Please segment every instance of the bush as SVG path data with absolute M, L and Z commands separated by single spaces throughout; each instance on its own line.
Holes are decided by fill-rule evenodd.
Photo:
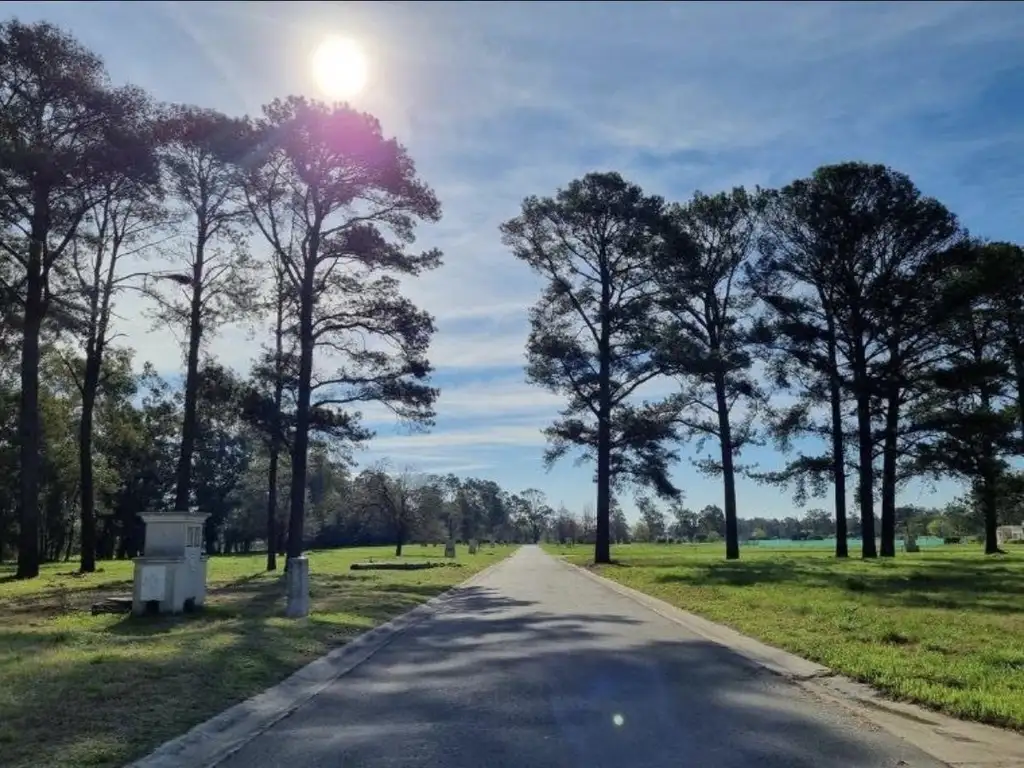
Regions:
M 950 536 L 943 539 L 943 544 L 961 544 L 961 536 Z

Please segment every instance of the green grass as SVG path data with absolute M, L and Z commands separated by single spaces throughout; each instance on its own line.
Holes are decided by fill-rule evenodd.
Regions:
M 741 550 L 741 561 L 725 562 L 723 544 L 706 545 L 623 545 L 612 550 L 618 564 L 595 568 L 602 575 L 870 684 L 891 697 L 920 703 L 958 717 L 1024 730 L 1024 547 L 1003 556 L 986 558 L 977 546 L 941 547 L 917 554 L 901 554 L 891 560 L 837 562 L 828 552 Z M 592 562 L 593 547 L 546 548 L 580 565 Z
M 415 571 L 349 571 L 351 563 L 369 559 L 391 559 L 391 548 L 360 548 L 309 553 L 313 610 L 307 621 L 284 620 L 282 575 L 262 572 L 265 555 L 218 557 L 210 559 L 207 604 L 203 611 L 182 617 L 138 618 L 90 614 L 91 604 L 101 597 L 131 592 L 131 562 L 102 562 L 98 573 L 78 577 L 74 563 L 46 565 L 39 579 L 17 582 L 10 567 L 0 566 L 0 762 L 7 768 L 121 765 L 238 702 L 279 681 L 298 668 L 353 637 L 425 601 L 511 553 L 514 547 L 483 548 L 473 557 L 460 546 L 456 566 Z M 403 559 L 442 558 L 443 547 L 406 547 Z

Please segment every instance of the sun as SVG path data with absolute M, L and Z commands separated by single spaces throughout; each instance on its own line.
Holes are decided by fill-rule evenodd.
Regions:
M 365 56 L 357 43 L 350 39 L 342 37 L 330 37 L 320 43 L 313 53 L 311 59 L 312 76 L 323 95 L 332 100 L 344 100 L 356 95 L 363 89 L 367 79 L 367 62 Z

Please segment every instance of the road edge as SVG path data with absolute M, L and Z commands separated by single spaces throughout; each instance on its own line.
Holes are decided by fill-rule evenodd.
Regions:
M 125 768 L 213 768 L 236 753 L 253 740 L 292 714 L 336 681 L 368 660 L 402 633 L 436 614 L 462 590 L 475 584 L 508 562 L 519 552 L 521 547 L 427 601 L 354 638 L 301 668 L 279 683 L 231 707 L 157 747 L 147 755 L 128 764 Z
M 726 648 L 759 667 L 790 681 L 809 694 L 841 706 L 863 720 L 907 742 L 928 755 L 954 768 L 1021 768 L 1024 764 L 1024 735 L 985 724 L 961 720 L 912 704 L 888 699 L 871 687 L 841 675 L 824 666 L 761 642 L 723 625 L 713 622 L 567 561 L 564 557 L 544 553 L 567 568 L 643 606 L 694 634 Z

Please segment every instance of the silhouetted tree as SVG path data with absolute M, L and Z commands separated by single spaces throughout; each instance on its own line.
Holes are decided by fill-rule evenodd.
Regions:
M 977 257 L 974 247 L 963 250 L 960 263 L 947 264 L 946 272 L 951 291 L 959 296 L 941 329 L 946 341 L 947 354 L 943 362 L 932 370 L 924 384 L 924 394 L 915 402 L 911 417 L 916 431 L 928 433 L 932 439 L 917 446 L 918 468 L 961 477 L 970 481 L 981 506 L 984 522 L 986 554 L 999 553 L 996 531 L 998 524 L 998 489 L 1009 468 L 1009 458 L 1024 453 L 1024 445 L 1018 431 L 1018 417 L 1014 403 L 1015 385 L 1012 364 L 1005 356 L 1005 339 L 999 303 L 980 290 L 987 282 L 984 272 L 984 257 Z
M 673 206 L 668 212 L 666 246 L 657 252 L 654 273 L 658 288 L 657 307 L 665 317 L 659 351 L 668 372 L 678 378 L 683 388 L 678 397 L 681 421 L 685 436 L 698 438 L 698 451 L 709 437 L 719 442 L 719 460 L 705 459 L 698 464 L 706 472 L 723 475 L 726 526 L 726 558 L 739 558 L 734 458 L 755 436 L 755 419 L 767 399 L 751 373 L 752 363 L 750 328 L 755 298 L 743 279 L 743 269 L 756 247 L 758 200 L 739 188 L 710 197 L 698 192 L 688 204 Z
M 678 493 L 668 476 L 668 465 L 675 455 L 665 445 L 675 438 L 672 409 L 665 402 L 636 404 L 630 400 L 642 386 L 663 372 L 655 353 L 658 330 L 654 324 L 655 287 L 652 276 L 653 253 L 658 244 L 664 206 L 661 198 L 645 196 L 642 190 L 615 173 L 593 174 L 574 181 L 551 198 L 526 197 L 520 216 L 501 225 L 504 244 L 548 282 L 543 295 L 531 311 L 531 331 L 527 347 L 529 380 L 567 398 L 561 417 L 545 431 L 549 445 L 544 457 L 548 467 L 574 448 L 582 449 L 585 457 L 596 461 L 597 492 L 595 562 L 610 562 L 610 502 L 613 483 L 633 481 L 653 486 L 659 494 L 670 497 Z
M 2 274 L 5 301 L 16 305 L 21 329 L 19 428 L 20 473 L 20 530 L 17 577 L 34 578 L 39 571 L 39 481 L 41 434 L 39 388 L 40 343 L 44 319 L 62 311 L 62 281 L 69 275 L 68 255 L 85 215 L 92 209 L 108 178 L 124 175 L 142 177 L 154 171 L 149 148 L 131 136 L 134 91 L 111 90 L 102 61 L 65 32 L 47 23 L 27 25 L 15 20 L 0 24 L 0 191 L 0 245 L 13 268 Z
M 94 208 L 86 214 L 80 238 L 74 242 L 72 250 L 75 286 L 82 294 L 74 300 L 81 303 L 81 320 L 76 323 L 84 351 L 84 369 L 80 372 L 72 365 L 72 373 L 81 396 L 78 449 L 80 478 L 81 554 L 80 569 L 83 573 L 95 571 L 96 545 L 96 526 L 93 443 L 94 412 L 100 389 L 106 349 L 112 338 L 111 320 L 116 294 L 131 285 L 141 275 L 127 274 L 120 267 L 125 260 L 137 255 L 159 237 L 159 229 L 166 221 L 156 174 L 146 179 L 136 179 L 130 175 L 112 176 L 104 180 L 100 188 L 92 191 L 97 198 Z M 149 102 L 142 93 L 126 95 L 135 98 L 134 114 L 125 109 L 123 128 L 131 120 L 141 142 L 154 143 Z
M 432 191 L 417 179 L 412 161 L 397 141 L 383 138 L 378 120 L 341 104 L 333 107 L 295 97 L 268 105 L 259 129 L 263 141 L 259 164 L 249 176 L 246 191 L 249 211 L 282 265 L 294 302 L 298 357 L 288 547 L 289 558 L 301 556 L 309 430 L 313 410 L 349 408 L 366 401 L 382 402 L 409 423 L 430 423 L 437 392 L 426 384 L 431 369 L 425 355 L 434 329 L 432 319 L 400 294 L 400 283 L 392 274 L 413 276 L 440 265 L 440 253 L 434 249 L 418 254 L 408 252 L 416 219 L 434 221 L 440 217 L 440 206 Z M 318 348 L 338 366 L 331 372 L 317 375 L 313 361 Z M 359 438 L 358 413 L 337 411 L 353 428 L 353 439 Z
M 166 186 L 172 198 L 181 237 L 175 245 L 174 264 L 190 279 L 176 291 L 167 294 L 154 284 L 150 293 L 159 303 L 158 317 L 163 322 L 180 326 L 186 331 L 184 406 L 174 503 L 175 510 L 186 511 L 190 505 L 194 450 L 196 442 L 200 355 L 203 344 L 217 328 L 249 312 L 249 298 L 255 291 L 255 266 L 245 244 L 244 233 L 248 223 L 248 213 L 241 199 L 241 165 L 249 160 L 253 145 L 251 132 L 246 120 L 231 118 L 212 110 L 177 105 L 166 115 L 160 128 L 163 140 L 161 154 Z

